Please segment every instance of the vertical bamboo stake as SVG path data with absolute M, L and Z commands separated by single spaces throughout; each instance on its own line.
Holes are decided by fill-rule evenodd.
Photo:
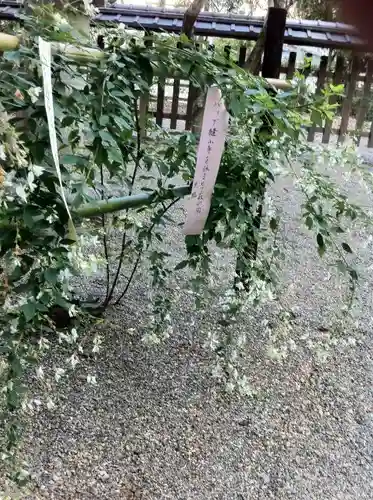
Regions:
M 146 137 L 147 120 L 149 104 L 149 100 L 150 96 L 148 91 L 140 96 L 139 103 L 139 118 L 140 134 L 140 138 L 143 139 Z M 149 37 L 145 41 L 145 46 L 149 48 L 152 44 L 152 41 Z

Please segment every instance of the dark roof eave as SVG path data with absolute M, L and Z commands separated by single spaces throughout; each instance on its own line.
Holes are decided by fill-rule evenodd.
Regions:
M 352 49 L 364 51 L 364 43 L 359 38 L 354 28 L 348 25 L 319 21 L 295 20 L 287 20 L 285 36 L 285 43 L 293 45 L 308 46 L 328 48 Z M 100 8 L 99 13 L 93 20 L 93 24 L 100 23 L 122 23 L 133 29 L 145 29 L 150 31 L 180 33 L 184 11 L 180 9 L 165 9 L 146 6 L 142 7 L 115 4 L 111 6 Z M 256 40 L 264 22 L 263 18 L 203 12 L 198 17 L 195 27 L 195 33 L 199 35 L 246 40 Z M 0 1 L 0 19 L 13 20 L 17 19 L 20 3 L 11 0 L 5 1 Z

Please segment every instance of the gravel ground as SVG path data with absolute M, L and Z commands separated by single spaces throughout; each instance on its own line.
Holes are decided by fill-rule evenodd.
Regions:
M 276 308 L 271 306 L 252 317 L 248 315 L 239 327 L 251 333 L 246 355 L 246 371 L 256 396 L 244 399 L 224 396 L 210 376 L 211 357 L 203 345 L 206 330 L 217 328 L 215 313 L 207 311 L 203 321 L 195 316 L 189 296 L 184 289 L 185 275 L 175 279 L 175 332 L 171 339 L 158 347 L 147 348 L 140 341 L 148 310 L 146 281 L 138 280 L 123 305 L 109 311 L 105 323 L 96 327 L 107 335 L 98 363 L 88 359 L 83 363 L 97 372 L 97 387 L 86 385 L 83 367 L 53 391 L 57 408 L 51 412 L 41 411 L 30 420 L 24 448 L 35 478 L 35 488 L 29 498 L 67 499 L 222 500 L 286 499 L 307 500 L 339 500 L 371 499 L 373 484 L 373 424 L 372 363 L 373 339 L 370 326 L 373 307 L 371 293 L 373 281 L 370 247 L 365 245 L 366 234 L 355 234 L 353 247 L 359 251 L 358 268 L 364 272 L 360 289 L 359 323 L 353 327 L 347 325 L 341 335 L 356 337 L 356 345 L 336 347 L 330 359 L 324 364 L 316 360 L 307 346 L 307 340 L 323 341 L 340 310 L 343 293 L 338 281 L 329 274 L 327 266 L 319 261 L 313 240 L 299 226 L 299 195 L 284 181 L 276 185 L 275 194 L 278 205 L 284 213 L 282 233 L 288 247 L 282 280 L 281 300 L 297 314 L 292 335 L 299 348 L 282 363 L 271 362 L 266 353 L 268 339 L 259 319 L 265 318 L 276 323 Z M 233 255 L 217 250 L 215 267 L 219 283 L 225 283 L 232 275 Z M 171 245 L 175 259 L 183 252 L 180 226 L 169 227 L 165 246 Z M 371 206 L 372 201 L 355 183 L 349 187 L 361 203 Z M 99 277 L 94 283 L 84 285 L 97 292 L 103 286 Z M 47 363 L 58 364 L 64 353 L 57 353 Z M 181 211 L 175 211 L 175 216 L 182 219 Z

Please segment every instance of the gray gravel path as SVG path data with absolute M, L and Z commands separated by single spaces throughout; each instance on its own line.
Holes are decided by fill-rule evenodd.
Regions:
M 288 245 L 281 299 L 297 313 L 293 332 L 298 348 L 284 363 L 271 362 L 266 353 L 268 339 L 257 317 L 276 322 L 275 308 L 269 308 L 244 320 L 240 326 L 250 332 L 251 340 L 247 349 L 247 372 L 256 396 L 245 399 L 223 397 L 209 374 L 210 355 L 202 346 L 206 330 L 216 328 L 216 319 L 211 313 L 201 322 L 194 315 L 191 301 L 183 289 L 184 277 L 177 278 L 175 332 L 171 339 L 158 347 L 147 348 L 139 341 L 147 312 L 146 285 L 138 282 L 124 304 L 108 313 L 107 322 L 97 327 L 106 332 L 107 338 L 98 363 L 87 360 L 97 372 L 98 387 L 87 386 L 82 369 L 55 390 L 56 409 L 49 413 L 42 411 L 31 420 L 24 449 L 35 475 L 35 490 L 30 498 L 66 499 L 223 500 L 289 499 L 304 500 L 371 500 L 373 484 L 373 425 L 372 362 L 373 340 L 371 329 L 373 276 L 371 268 L 371 247 L 363 248 L 364 234 L 354 234 L 354 246 L 359 252 L 358 268 L 364 270 L 360 290 L 359 324 L 340 333 L 357 338 L 356 345 L 336 347 L 326 364 L 318 363 L 307 346 L 307 340 L 322 341 L 341 308 L 342 289 L 317 256 L 314 242 L 307 233 L 299 229 L 299 196 L 284 182 L 276 187 L 277 202 L 284 212 L 283 236 Z M 232 275 L 232 256 L 219 250 L 216 259 L 216 270 L 221 284 Z M 174 252 L 182 252 L 181 229 L 175 226 L 169 229 L 167 244 L 172 242 Z M 354 195 L 369 206 L 372 201 L 353 184 Z

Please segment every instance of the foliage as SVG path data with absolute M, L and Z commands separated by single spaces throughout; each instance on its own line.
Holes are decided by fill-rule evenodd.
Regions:
M 338 20 L 338 14 L 339 4 L 333 0 L 321 1 L 323 0 L 296 0 L 295 7 L 297 16 L 303 19 L 310 19 L 315 20 L 330 21 L 330 22 Z
M 348 222 L 367 217 L 314 168 L 320 158 L 306 142 L 304 126 L 310 123 L 310 112 L 320 123 L 331 117 L 330 96 L 344 90 L 329 86 L 317 97 L 310 94 L 303 77 L 298 75 L 292 90 L 276 94 L 261 78 L 251 76 L 217 54 L 197 49 L 183 38 L 183 47 L 177 48 L 174 37 L 155 37 L 150 45 L 145 38 L 129 39 L 122 29 L 108 30 L 105 36 L 105 58 L 73 59 L 63 52 L 53 59 L 54 105 L 63 184 L 79 236 L 75 242 L 68 237 L 68 219 L 52 158 L 42 89 L 41 66 L 37 56 L 37 35 L 52 41 L 82 43 L 73 39 L 67 21 L 46 8 L 36 17 L 24 20 L 23 46 L 18 51 L 5 53 L 0 65 L 4 80 L 0 92 L 0 132 L 1 136 L 0 215 L 1 303 L 3 311 L 0 334 L 2 419 L 7 436 L 2 459 L 15 460 L 21 426 L 20 416 L 42 402 L 28 399 L 23 374 L 32 365 L 39 380 L 53 379 L 57 381 L 78 364 L 83 350 L 98 353 L 102 339 L 96 335 L 88 344 L 83 340 L 79 324 L 88 313 L 72 284 L 73 275 L 94 274 L 100 265 L 106 268 L 106 289 L 96 308 L 101 311 L 124 298 L 142 260 L 148 258 L 153 310 L 146 333 L 147 342 L 159 342 L 172 332 L 170 277 L 177 269 L 189 268 L 191 274 L 188 282 L 200 306 L 208 298 L 212 259 L 210 242 L 235 250 L 238 256 L 237 275 L 218 302 L 222 327 L 220 337 L 212 342 L 217 358 L 215 373 L 225 381 L 227 389 L 248 393 L 245 376 L 239 370 L 239 353 L 248 338 L 236 335 L 235 324 L 241 312 L 275 298 L 276 269 L 281 253 L 277 238 L 279 227 L 278 217 L 269 208 L 266 187 L 281 172 L 291 173 L 304 194 L 303 222 L 314 234 L 320 257 L 328 250 L 335 250 L 338 270 L 344 272 L 352 289 L 357 278 L 346 257 L 351 251 L 347 241 L 335 242 L 334 233 L 342 234 Z M 217 85 L 221 90 L 231 117 L 231 125 L 207 223 L 201 236 L 186 237 L 187 258 L 173 267 L 167 263 L 168 254 L 161 246 L 163 227 L 169 221 L 167 212 L 177 201 L 171 193 L 177 178 L 190 183 L 194 173 L 196 138 L 187 133 L 173 136 L 148 124 L 148 138 L 144 139 L 137 102 L 148 92 L 153 80 L 172 74 L 189 80 L 204 91 L 209 85 Z M 98 199 L 107 200 L 118 186 L 126 186 L 120 194 L 130 195 L 139 189 L 154 191 L 153 203 L 110 216 L 102 215 L 98 224 L 81 221 L 78 210 L 86 203 Z M 43 373 L 42 356 L 47 350 L 56 348 L 62 343 L 70 349 L 66 366 L 58 366 L 53 373 Z M 118 253 L 108 245 L 112 233 L 122 234 Z M 20 481 L 26 478 L 25 469 L 18 469 L 14 479 Z M 102 255 L 94 250 L 99 240 L 103 246 Z M 87 380 L 95 384 L 95 373 L 88 373 Z M 295 158 L 300 168 L 296 172 L 291 166 Z M 43 403 L 50 407 L 54 403 L 46 397 Z M 122 277 L 122 267 L 128 271 L 126 279 Z

